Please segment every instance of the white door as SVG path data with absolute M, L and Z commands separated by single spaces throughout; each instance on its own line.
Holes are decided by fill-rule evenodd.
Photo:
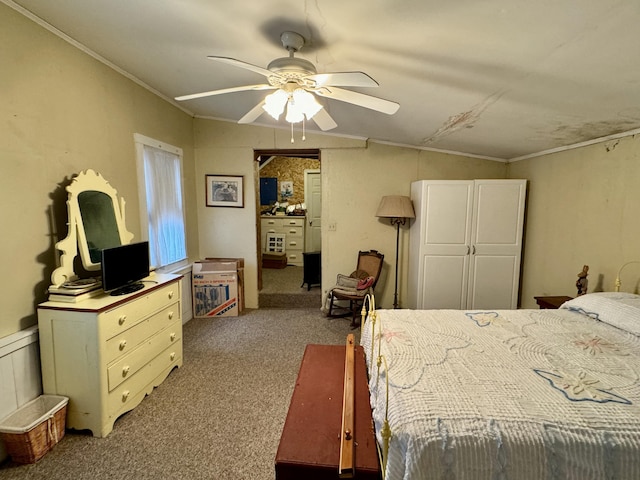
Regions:
M 322 201 L 321 178 L 320 170 L 305 170 L 304 174 L 305 176 L 305 201 L 307 209 L 305 236 L 305 251 L 310 252 L 321 251 L 321 207 Z
M 422 278 L 417 281 L 423 286 L 417 290 L 416 309 L 461 309 L 465 307 L 467 297 L 471 223 L 473 192 L 473 181 L 436 181 L 426 183 L 420 182 L 421 192 L 421 200 L 416 200 L 414 194 L 414 205 L 420 202 L 416 216 L 421 220 L 411 228 L 419 227 L 421 231 L 415 232 L 421 238 L 419 268 Z
M 474 193 L 473 224 L 471 243 L 471 259 L 469 273 L 469 284 L 467 309 L 517 309 L 519 277 L 520 273 L 526 185 L 526 180 L 476 180 Z

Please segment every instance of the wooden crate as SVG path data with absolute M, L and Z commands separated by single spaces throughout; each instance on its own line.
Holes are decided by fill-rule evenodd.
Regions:
M 262 264 L 263 268 L 268 268 L 281 269 L 287 267 L 287 258 L 286 253 L 262 253 Z

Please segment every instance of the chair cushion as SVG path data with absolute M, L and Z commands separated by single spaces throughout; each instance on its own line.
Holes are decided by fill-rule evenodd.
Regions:
M 339 299 L 342 297 L 363 297 L 370 292 L 369 288 L 362 290 L 353 289 L 345 288 L 335 287 L 330 290 L 330 294 Z

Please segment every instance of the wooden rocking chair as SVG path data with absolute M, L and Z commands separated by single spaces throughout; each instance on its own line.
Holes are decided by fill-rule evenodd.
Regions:
M 351 326 L 355 329 L 359 324 L 360 312 L 363 304 L 364 298 L 368 293 L 372 293 L 376 285 L 382 270 L 384 255 L 375 250 L 368 251 L 359 251 L 356 269 L 349 278 L 343 275 L 338 275 L 339 279 L 352 279 L 352 281 L 344 282 L 341 286 L 340 282 L 329 291 L 329 307 L 327 316 L 332 317 L 342 317 L 352 315 L 352 321 Z M 366 285 L 365 288 L 358 288 L 358 282 L 361 286 Z M 368 282 L 364 283 L 367 278 Z M 342 304 L 335 303 L 342 302 Z

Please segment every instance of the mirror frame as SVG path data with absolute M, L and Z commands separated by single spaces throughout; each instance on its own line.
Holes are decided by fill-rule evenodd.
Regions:
M 125 220 L 125 200 L 121 197 L 118 203 L 117 192 L 102 175 L 90 169 L 78 173 L 66 188 L 68 195 L 67 203 L 68 219 L 68 232 L 66 238 L 56 243 L 55 247 L 62 252 L 60 259 L 60 266 L 52 273 L 51 280 L 53 285 L 58 286 L 66 282 L 77 279 L 74 269 L 74 260 L 79 251 L 84 269 L 91 271 L 101 270 L 101 264 L 91 260 L 86 234 L 78 201 L 79 194 L 88 191 L 95 191 L 103 193 L 111 198 L 112 204 L 121 245 L 129 244 L 134 235 L 126 229 Z

